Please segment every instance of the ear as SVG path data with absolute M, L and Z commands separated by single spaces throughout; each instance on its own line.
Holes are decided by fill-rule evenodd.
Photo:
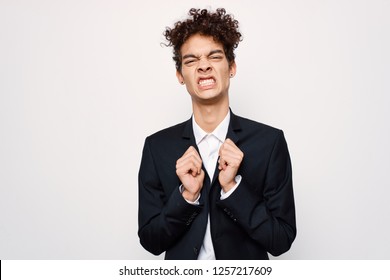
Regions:
M 236 61 L 232 61 L 229 68 L 230 74 L 231 76 L 235 76 L 236 74 L 237 66 L 235 62 Z
M 184 84 L 184 78 L 180 71 L 177 70 L 176 72 L 176 76 L 180 84 Z

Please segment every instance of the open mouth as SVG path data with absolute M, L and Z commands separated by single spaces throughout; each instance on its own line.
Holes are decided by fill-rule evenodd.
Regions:
M 207 78 L 200 78 L 198 81 L 198 85 L 202 86 L 200 87 L 205 87 L 214 85 L 216 82 L 214 78 L 213 77 L 209 77 Z

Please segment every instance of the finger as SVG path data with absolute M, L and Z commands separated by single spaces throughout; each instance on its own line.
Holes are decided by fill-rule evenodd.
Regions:
M 226 139 L 224 143 L 221 145 L 220 150 L 223 149 L 221 150 L 226 150 L 234 152 L 241 152 L 241 150 L 236 146 L 234 142 L 233 143 L 230 139 Z
M 191 154 L 196 156 L 200 158 L 200 156 L 198 152 L 195 147 L 191 146 L 190 146 L 183 155 L 184 156 L 191 155 Z
M 201 168 L 202 164 L 202 160 L 198 157 L 196 157 L 196 156 L 191 154 L 185 157 L 180 158 L 176 163 L 176 168 L 180 167 L 186 164 L 188 163 L 186 162 L 192 162 L 195 166 L 196 164 L 197 168 Z
M 222 159 L 219 164 L 219 167 L 220 165 L 221 169 L 226 170 L 226 168 L 230 167 L 233 168 L 237 168 L 239 167 L 241 163 L 239 159 Z
M 191 147 L 190 146 L 184 154 L 183 154 L 181 158 L 178 159 L 181 161 L 187 159 L 187 158 L 192 156 L 196 158 L 201 162 L 202 161 L 200 156 L 196 149 L 192 146 Z
M 224 142 L 221 146 L 219 152 L 219 156 L 222 157 L 229 158 L 242 159 L 244 155 L 242 151 L 231 141 L 230 141 L 231 143 L 228 142 Z
M 227 143 L 235 145 L 235 144 L 230 138 L 226 138 L 224 142 Z
M 183 155 L 176 163 L 176 169 L 180 168 L 180 169 L 184 168 L 187 169 L 187 173 L 190 169 L 188 168 L 190 165 L 192 171 L 199 174 L 202 167 L 202 161 L 199 155 L 195 149 L 190 147 L 187 154 Z
M 177 175 L 179 176 L 183 175 L 190 174 L 195 177 L 196 176 L 200 174 L 201 169 L 200 169 L 195 165 L 191 162 L 187 162 L 187 163 L 177 168 L 176 171 Z
M 231 139 L 227 138 L 226 138 L 224 142 L 225 145 L 226 143 L 226 146 L 238 149 L 238 147 L 236 145 Z
M 218 166 L 219 170 L 226 170 L 226 169 L 228 165 L 228 163 L 225 159 L 221 158 L 218 160 Z
M 224 148 L 219 151 L 219 156 L 224 159 L 228 162 L 232 161 L 233 160 L 241 160 L 243 156 L 243 153 L 240 151 L 235 150 L 231 150 Z
M 176 165 L 178 166 L 182 166 L 180 165 L 185 164 L 185 162 L 189 160 L 191 161 L 195 160 L 196 161 L 198 166 L 201 167 L 202 165 L 202 160 L 195 148 L 191 146 L 183 155 L 182 157 L 177 160 Z
M 176 168 L 181 174 L 191 173 L 194 176 L 200 173 L 202 165 L 202 163 L 197 160 L 197 159 L 193 157 L 190 157 L 185 160 L 181 161 L 177 163 Z
M 221 171 L 221 169 L 225 170 L 227 167 L 228 166 L 235 168 L 240 166 L 243 159 L 243 153 L 240 151 L 236 151 L 222 150 L 220 153 L 219 161 L 218 161 L 220 169 Z

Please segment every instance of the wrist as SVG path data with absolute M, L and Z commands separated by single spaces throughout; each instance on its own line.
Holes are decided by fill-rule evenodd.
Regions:
M 233 178 L 233 181 L 231 181 L 227 183 L 222 185 L 221 183 L 221 186 L 222 190 L 226 193 L 232 189 L 237 183 Z
M 183 198 L 188 201 L 193 202 L 194 202 L 198 199 L 199 195 L 199 192 L 193 193 L 189 192 L 188 190 L 184 189 L 182 193 Z

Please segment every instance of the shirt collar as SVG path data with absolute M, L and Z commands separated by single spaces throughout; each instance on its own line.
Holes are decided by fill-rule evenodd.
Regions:
M 211 134 L 215 136 L 220 142 L 224 142 L 225 141 L 228 130 L 230 119 L 230 109 L 227 114 L 220 124 L 216 127 L 214 131 L 210 133 Z M 194 116 L 192 116 L 193 131 L 194 133 L 195 139 L 197 146 L 208 134 L 208 133 L 203 130 L 196 122 Z

